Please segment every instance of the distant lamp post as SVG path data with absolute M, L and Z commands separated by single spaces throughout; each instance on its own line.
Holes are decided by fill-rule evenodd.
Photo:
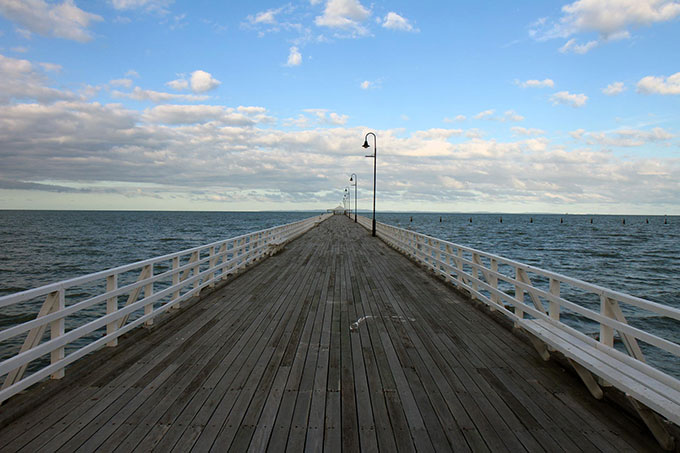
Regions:
M 351 214 L 351 194 L 349 190 L 349 187 L 345 187 L 344 192 L 345 195 L 344 196 L 347 201 L 348 201 L 349 205 L 349 210 Z
M 374 143 L 373 145 L 374 151 L 373 155 L 368 155 L 364 157 L 369 157 L 374 159 L 374 170 L 373 193 L 373 208 L 372 231 L 372 236 L 375 237 L 376 235 L 376 219 L 375 215 L 376 197 L 376 176 L 377 154 L 377 140 L 376 136 L 372 131 L 366 134 L 364 143 L 362 148 L 369 148 L 370 146 L 368 142 L 368 136 L 372 135 L 374 139 Z
M 354 182 L 353 187 L 354 185 L 355 191 L 355 210 L 354 208 L 355 214 L 355 224 L 357 221 L 357 212 L 358 208 L 357 195 L 357 189 L 358 181 L 357 174 L 353 173 L 350 178 L 350 182 Z

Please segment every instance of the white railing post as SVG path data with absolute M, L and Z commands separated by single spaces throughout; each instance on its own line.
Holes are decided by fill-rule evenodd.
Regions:
M 153 282 L 146 284 L 144 290 L 144 298 L 150 298 L 153 294 Z M 149 303 L 144 305 L 144 313 L 145 315 L 153 313 L 154 307 L 153 303 Z M 145 266 L 147 278 L 152 278 L 154 274 L 153 264 Z M 147 327 L 153 325 L 153 317 L 144 322 Z
M 600 343 L 609 347 L 613 347 L 614 329 L 611 327 L 600 322 Z M 600 314 L 610 319 L 614 319 L 614 315 L 609 299 L 605 294 L 601 294 L 600 301 Z
M 555 320 L 559 320 L 560 316 L 560 305 L 558 302 L 550 301 L 549 308 L 549 317 Z M 560 297 L 560 281 L 553 278 L 550 278 L 549 288 L 550 294 L 558 298 Z
M 464 268 L 462 258 L 463 260 L 463 250 L 459 247 L 457 247 L 457 259 L 458 257 L 456 264 L 459 271 L 458 274 L 458 280 L 461 284 L 462 283 L 464 282 L 463 271 L 464 273 Z
M 172 268 L 174 272 L 172 276 L 172 283 L 173 287 L 177 288 L 173 293 L 172 300 L 174 301 L 180 298 L 180 290 L 178 286 L 180 282 L 180 273 L 178 272 L 180 261 L 179 256 L 172 257 Z M 180 308 L 180 302 L 176 302 L 171 308 L 176 310 Z
M 477 266 L 472 266 L 472 274 L 473 278 L 472 282 L 472 287 L 474 291 L 478 291 L 478 286 L 479 270 Z M 477 253 L 472 253 L 472 262 L 478 265 L 481 265 L 481 259 Z M 475 293 L 470 295 L 473 300 L 477 298 Z
M 218 253 L 221 257 L 221 264 L 222 264 L 220 272 L 220 276 L 219 280 L 222 280 L 226 278 L 227 273 L 223 265 L 228 261 L 227 256 L 227 244 L 225 241 L 220 247 Z M 216 262 L 220 262 L 219 258 Z
M 51 340 L 54 340 L 65 334 L 65 320 L 63 316 L 55 320 L 50 323 Z M 51 352 L 51 364 L 54 364 L 65 358 L 64 357 L 65 348 L 63 346 L 56 349 Z M 65 291 L 62 287 L 58 292 L 58 298 L 56 302 L 56 305 L 53 310 L 54 311 L 64 310 L 65 306 Z M 60 379 L 64 377 L 64 369 L 63 367 L 51 374 L 51 379 Z
M 492 258 L 490 261 L 490 266 L 491 272 L 487 275 L 489 275 L 489 284 L 494 290 L 498 290 L 498 277 L 496 274 L 498 271 L 498 261 Z M 491 301 L 498 305 L 503 305 L 500 298 L 497 294 L 493 293 L 491 295 Z M 489 307 L 493 310 L 493 306 Z
M 234 239 L 232 243 L 232 259 L 234 262 L 232 266 L 232 269 L 238 270 L 240 262 L 238 256 L 239 258 L 240 252 L 238 246 L 238 239 Z
M 193 268 L 193 276 L 196 277 L 199 275 L 200 267 L 199 261 L 200 259 L 200 251 L 194 251 L 191 260 L 197 263 Z M 200 278 L 197 278 L 194 282 L 194 289 L 198 290 L 200 286 Z M 198 292 L 195 296 L 195 298 L 199 296 Z
M 524 315 L 524 311 L 522 305 L 524 302 L 524 291 L 519 285 L 515 284 L 515 299 L 519 302 L 515 307 L 514 313 L 518 318 L 523 319 Z M 517 267 L 515 267 L 515 280 L 521 281 L 520 269 Z
M 211 272 L 208 276 L 208 281 L 210 281 L 210 288 L 214 288 L 215 286 L 215 282 L 214 280 L 215 276 L 214 269 L 216 265 L 217 260 L 215 257 L 215 246 L 211 246 L 209 249 L 209 254 L 210 258 L 209 261 L 209 265 Z
M 113 274 L 106 277 L 106 291 L 109 292 L 115 291 L 118 287 L 118 274 Z M 107 315 L 114 313 L 118 310 L 118 296 L 114 296 L 107 299 L 106 311 Z M 118 321 L 115 320 L 107 324 L 106 333 L 108 335 L 114 334 L 118 328 Z M 107 343 L 107 347 L 114 347 L 118 345 L 118 338 L 115 338 L 108 342 Z

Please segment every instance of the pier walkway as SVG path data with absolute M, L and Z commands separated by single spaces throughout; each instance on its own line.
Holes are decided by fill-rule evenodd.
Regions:
M 608 404 L 593 399 L 577 377 L 553 362 L 542 362 L 534 349 L 451 288 L 343 216 L 334 216 L 217 290 L 169 316 L 159 317 L 151 328 L 133 330 L 114 348 L 105 348 L 71 366 L 63 379 L 48 382 L 12 398 L 0 408 L 0 451 L 208 451 L 404 451 L 657 451 L 658 445 L 644 425 Z

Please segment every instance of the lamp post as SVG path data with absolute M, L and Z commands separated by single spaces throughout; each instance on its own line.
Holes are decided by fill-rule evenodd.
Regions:
M 344 191 L 345 195 L 344 196 L 346 200 L 347 198 L 349 205 L 349 210 L 351 214 L 351 194 L 349 190 L 349 187 L 345 187 Z
M 358 204 L 357 199 L 357 189 L 358 181 L 357 174 L 353 173 L 350 178 L 350 182 L 354 182 L 353 187 L 354 185 L 355 191 L 355 223 L 357 223 L 357 213 L 358 207 L 357 209 Z
M 373 193 L 373 208 L 372 231 L 372 236 L 375 237 L 376 235 L 376 220 L 375 215 L 376 193 L 376 176 L 377 154 L 377 140 L 376 136 L 372 131 L 366 134 L 364 143 L 362 148 L 369 148 L 370 146 L 368 142 L 368 136 L 372 135 L 374 139 L 374 143 L 373 145 L 374 151 L 373 155 L 368 155 L 364 157 L 369 157 L 374 159 L 374 170 Z

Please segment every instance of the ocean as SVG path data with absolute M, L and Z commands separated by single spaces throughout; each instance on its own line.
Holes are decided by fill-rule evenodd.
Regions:
M 653 301 L 680 308 L 680 216 L 640 216 L 494 214 L 379 213 L 376 220 L 498 255 Z M 153 212 L 91 211 L 0 211 L 0 296 L 79 276 L 310 217 L 321 212 Z M 624 309 L 629 322 L 675 342 L 680 342 L 680 322 Z M 649 361 L 680 378 L 680 364 L 676 358 L 656 349 L 644 348 Z M 29 315 L 0 308 L 0 330 Z M 576 315 L 565 313 L 563 320 L 595 335 L 598 328 Z M 585 304 L 599 311 L 598 300 L 586 300 Z M 0 358 L 7 355 L 0 344 Z M 569 292 L 561 294 L 569 300 Z

